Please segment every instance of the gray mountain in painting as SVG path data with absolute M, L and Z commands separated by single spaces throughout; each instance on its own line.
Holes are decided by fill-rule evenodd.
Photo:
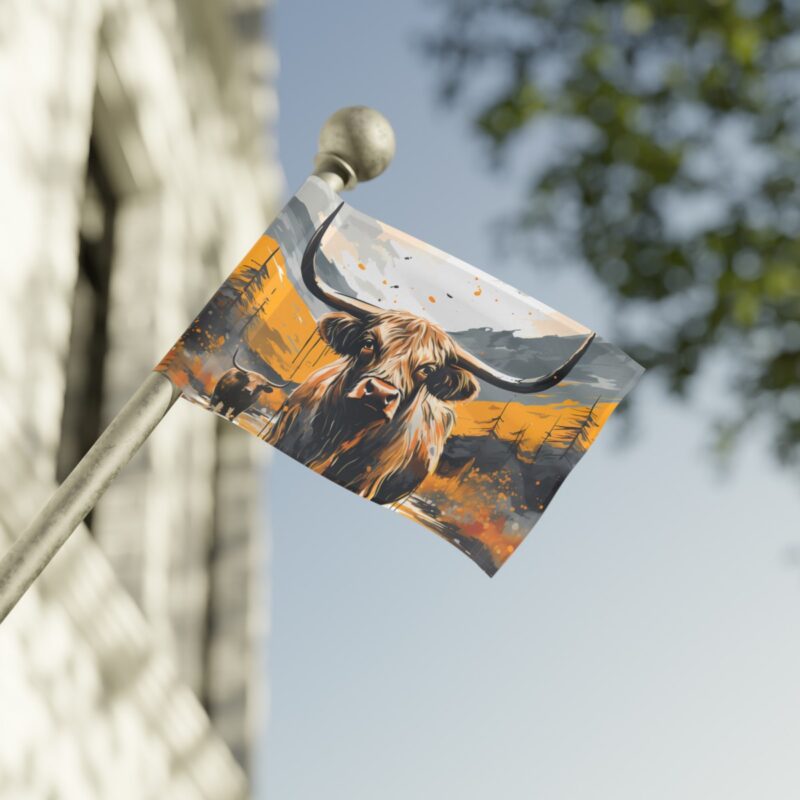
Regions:
M 589 405 L 600 397 L 605 401 L 618 402 L 630 389 L 641 374 L 642 368 L 616 347 L 597 337 L 588 350 L 563 382 L 539 395 L 519 395 L 516 399 L 527 404 L 549 404 L 569 399 Z M 530 377 L 549 372 L 556 368 L 574 352 L 584 336 L 546 336 L 533 339 L 517 337 L 514 331 L 496 331 L 485 327 L 450 333 L 459 344 L 502 371 L 519 377 Z M 510 393 L 482 383 L 480 399 L 506 401 Z

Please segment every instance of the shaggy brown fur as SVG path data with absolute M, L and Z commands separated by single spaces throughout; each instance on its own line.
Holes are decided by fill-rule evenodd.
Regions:
M 348 489 L 383 505 L 408 497 L 436 467 L 455 419 L 451 403 L 476 396 L 479 384 L 469 372 L 456 365 L 456 349 L 451 337 L 436 325 L 407 312 L 385 310 L 360 319 L 343 312 L 328 314 L 319 319 L 319 335 L 342 358 L 310 375 L 285 401 L 266 440 L 296 459 Z

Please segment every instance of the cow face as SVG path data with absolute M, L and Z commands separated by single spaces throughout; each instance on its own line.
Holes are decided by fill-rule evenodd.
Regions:
M 477 394 L 479 387 L 475 378 L 468 371 L 456 365 L 456 348 L 450 336 L 434 324 L 407 312 L 386 311 L 357 318 L 345 312 L 330 313 L 320 318 L 319 329 L 322 339 L 335 351 L 349 361 L 343 376 L 345 396 L 359 411 L 375 418 L 390 421 L 404 407 L 420 396 L 428 395 L 445 402 L 469 399 Z

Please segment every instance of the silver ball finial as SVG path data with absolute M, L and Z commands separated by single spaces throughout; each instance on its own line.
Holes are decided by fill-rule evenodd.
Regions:
M 317 173 L 325 171 L 339 174 L 346 189 L 351 189 L 359 182 L 369 181 L 382 173 L 389 165 L 395 153 L 396 146 L 394 132 L 388 120 L 379 112 L 372 108 L 361 106 L 353 106 L 338 110 L 324 123 L 319 139 L 319 150 L 315 164 Z

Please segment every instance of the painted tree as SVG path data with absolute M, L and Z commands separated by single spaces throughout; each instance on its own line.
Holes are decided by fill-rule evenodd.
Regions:
M 250 261 L 240 265 L 238 269 L 232 274 L 226 283 L 226 288 L 230 288 L 235 304 L 241 307 L 245 312 L 252 307 L 257 297 L 263 290 L 266 283 L 271 278 L 270 267 L 272 260 L 279 251 L 276 247 L 262 262 Z
M 550 440 L 552 444 L 561 448 L 559 458 L 566 458 L 576 462 L 587 449 L 599 427 L 596 408 L 601 398 L 597 398 L 590 407 L 561 417 Z
M 253 310 L 253 306 L 271 276 L 271 262 L 279 251 L 276 247 L 263 261 L 251 260 L 239 265 L 219 289 L 199 315 L 196 323 L 187 333 L 183 340 L 186 346 L 194 353 L 206 353 L 215 351 L 227 344 L 233 334 L 238 341 L 242 336 L 245 329 L 260 313 L 269 299 L 264 297 L 261 303 Z
M 710 352 L 726 354 L 731 365 L 730 393 L 739 401 L 734 416 L 719 421 L 722 443 L 754 417 L 762 415 L 774 426 L 776 451 L 785 460 L 800 460 L 800 83 L 800 1 L 791 0 L 439 0 L 444 15 L 440 31 L 429 38 L 426 51 L 440 62 L 444 96 L 477 109 L 472 122 L 498 158 L 513 157 L 529 170 L 529 190 L 509 227 L 534 254 L 584 262 L 607 288 L 626 318 L 645 322 L 622 331 L 633 354 L 647 366 L 661 369 L 673 391 L 682 394 Z

